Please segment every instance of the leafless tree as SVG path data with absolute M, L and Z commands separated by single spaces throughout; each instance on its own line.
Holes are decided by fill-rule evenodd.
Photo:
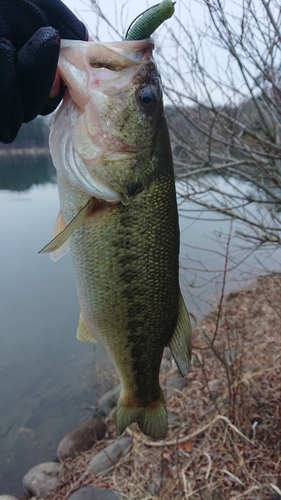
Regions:
M 218 217 L 232 221 L 232 234 L 240 251 L 238 259 L 229 259 L 230 266 L 234 266 L 254 251 L 263 249 L 265 258 L 281 248 L 281 34 L 280 30 L 281 10 L 278 0 L 239 0 L 235 2 L 216 0 L 178 0 L 173 20 L 166 23 L 156 37 L 156 57 L 162 77 L 176 173 L 178 185 L 180 211 L 190 218 L 199 216 Z M 96 1 L 92 0 L 92 5 L 104 21 L 108 21 Z M 122 32 L 124 24 L 119 21 L 118 30 Z M 121 13 L 124 18 L 126 2 Z M 230 238 L 226 234 L 225 243 Z
M 281 36 L 279 30 L 281 11 L 276 0 L 267 3 L 263 0 L 248 0 L 233 4 L 228 3 L 222 4 L 220 0 L 205 1 L 199 4 L 205 20 L 204 25 L 196 27 L 192 21 L 192 10 L 182 7 L 186 15 L 176 16 L 177 28 L 169 31 L 177 57 L 167 57 L 165 51 L 160 51 L 160 64 L 165 83 L 165 91 L 172 105 L 170 111 L 173 116 L 169 120 L 177 174 L 184 180 L 194 180 L 186 183 L 184 195 L 200 206 L 241 222 L 240 236 L 258 246 L 280 245 L 281 241 L 281 142 L 281 66 Z M 230 188 L 222 191 L 216 175 L 223 176 Z

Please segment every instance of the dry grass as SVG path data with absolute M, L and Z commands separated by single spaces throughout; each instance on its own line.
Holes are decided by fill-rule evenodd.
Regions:
M 259 279 L 252 288 L 232 295 L 223 303 L 219 314 L 213 313 L 204 319 L 194 330 L 193 368 L 187 377 L 188 385 L 183 391 L 174 390 L 167 401 L 168 411 L 172 413 L 168 436 L 164 442 L 156 442 L 146 438 L 133 426 L 127 431 L 133 438 L 133 447 L 114 469 L 100 476 L 85 473 L 86 466 L 92 455 L 104 448 L 112 439 L 116 439 L 114 419 L 112 415 L 108 420 L 108 440 L 98 443 L 88 452 L 82 454 L 74 460 L 65 462 L 65 467 L 59 488 L 47 496 L 45 500 L 66 500 L 69 494 L 82 486 L 91 485 L 114 489 L 126 498 L 146 500 L 159 499 L 176 500 L 197 499 L 212 500 L 223 499 L 260 500 L 281 499 L 281 440 L 281 277 L 277 275 Z M 173 362 L 169 371 L 161 374 L 162 386 L 170 375 L 177 372 Z

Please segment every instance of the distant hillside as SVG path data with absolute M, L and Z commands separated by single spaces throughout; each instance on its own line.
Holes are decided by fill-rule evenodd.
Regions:
M 277 157 L 279 141 L 279 132 L 276 124 L 280 123 L 280 116 L 275 109 L 273 117 L 262 95 L 261 98 L 245 100 L 237 106 L 231 105 L 211 109 L 204 105 L 184 106 L 167 106 L 165 110 L 170 133 L 176 176 L 183 177 L 186 173 L 206 167 L 210 171 L 227 163 L 240 162 L 239 169 L 228 171 L 228 167 L 220 171 L 220 175 L 239 175 L 239 171 L 246 172 L 250 175 L 257 175 L 257 161 L 261 158 L 267 162 L 268 168 L 280 169 L 280 162 Z
M 10 144 L 4 144 L 0 143 L 0 190 L 22 191 L 36 185 L 56 182 L 56 172 L 50 155 L 48 142 L 49 138 L 49 129 L 42 118 L 38 117 L 33 121 L 23 125 L 16 139 Z
M 12 149 L 19 148 L 35 148 L 33 147 L 42 148 L 48 148 L 49 130 L 42 117 L 38 117 L 29 123 L 23 124 L 15 140 L 10 144 L 6 144 L 0 143 L 0 150 Z

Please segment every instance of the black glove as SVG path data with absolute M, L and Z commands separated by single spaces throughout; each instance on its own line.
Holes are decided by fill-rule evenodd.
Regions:
M 0 0 L 0 141 L 7 143 L 12 142 L 16 136 L 23 122 L 31 121 L 39 114 L 47 114 L 53 111 L 63 97 L 64 89 L 62 85 L 59 96 L 54 99 L 48 99 L 55 76 L 60 46 L 60 38 L 88 40 L 88 34 L 86 28 L 66 6 L 61 0 Z

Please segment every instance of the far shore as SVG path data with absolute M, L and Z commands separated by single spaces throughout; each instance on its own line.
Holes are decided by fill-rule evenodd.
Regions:
M 0 149 L 0 158 L 1 156 L 8 157 L 6 156 L 11 156 L 36 155 L 42 155 L 49 154 L 50 152 L 48 147 L 43 147 L 41 148 L 35 147 L 33 148 L 10 148 Z

